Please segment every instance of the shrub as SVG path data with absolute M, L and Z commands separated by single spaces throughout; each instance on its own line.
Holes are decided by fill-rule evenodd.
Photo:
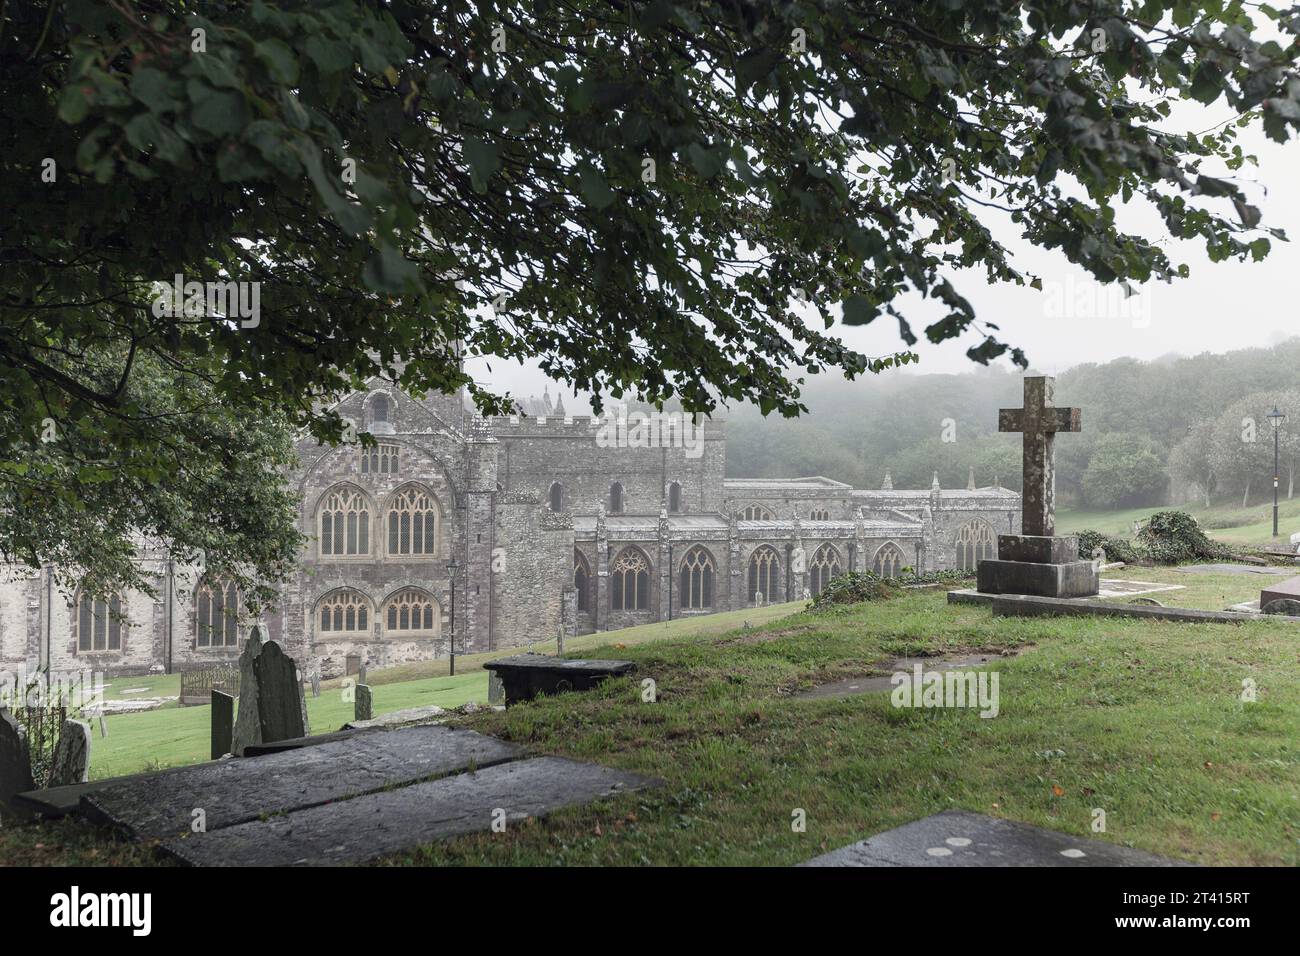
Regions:
M 1154 513 L 1138 533 L 1138 542 L 1156 563 L 1173 564 L 1200 559 L 1219 559 L 1228 557 L 1230 553 L 1226 547 L 1208 537 L 1196 520 L 1188 513 L 1176 509 Z
M 898 585 L 894 579 L 884 579 L 872 572 L 851 572 L 835 577 L 824 586 L 812 603 L 812 607 L 818 609 L 836 605 L 852 604 L 861 602 L 886 599 L 897 593 Z
M 1086 530 L 1078 533 L 1078 552 L 1081 559 L 1092 559 L 1095 550 L 1100 547 L 1108 562 L 1121 561 L 1127 563 L 1133 563 L 1142 557 L 1140 550 L 1130 541 L 1109 536 L 1094 530 Z

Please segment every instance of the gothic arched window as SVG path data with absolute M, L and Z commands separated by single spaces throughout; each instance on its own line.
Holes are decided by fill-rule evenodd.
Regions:
M 393 555 L 433 555 L 437 553 L 439 511 L 431 493 L 421 486 L 412 485 L 400 489 L 390 500 L 387 513 L 388 541 L 388 554 Z
M 716 570 L 712 555 L 703 546 L 695 546 L 687 552 L 680 565 L 679 598 L 682 609 L 704 609 L 713 607 L 714 585 Z
M 904 565 L 904 555 L 901 549 L 892 542 L 886 542 L 877 551 L 874 559 L 873 570 L 877 575 L 883 578 L 898 578 Z
M 370 552 L 369 543 L 370 517 L 369 502 L 359 490 L 349 487 L 342 487 L 326 495 L 321 506 L 319 525 L 320 555 L 327 556 L 365 555 Z
M 318 603 L 316 616 L 321 634 L 372 634 L 372 620 L 371 603 L 367 597 L 359 592 L 351 589 L 339 589 L 328 594 Z
M 830 520 L 829 510 L 822 508 L 813 508 L 810 512 L 810 520 L 817 521 L 825 521 Z
M 370 448 L 361 448 L 360 469 L 363 474 L 395 474 L 399 471 L 400 451 L 400 445 L 378 443 Z
M 618 482 L 611 483 L 609 494 L 609 500 L 610 506 L 608 511 L 612 514 L 622 514 L 624 507 L 624 490 L 622 484 Z
M 238 645 L 238 630 L 239 602 L 237 589 L 233 581 L 211 581 L 204 579 L 195 590 L 195 631 L 197 647 L 234 647 Z
M 757 605 L 770 603 L 777 594 L 779 589 L 780 559 L 778 553 L 769 546 L 761 546 L 752 554 L 749 562 L 747 602 Z
M 418 588 L 405 588 L 391 597 L 385 606 L 385 619 L 386 631 L 400 637 L 435 637 L 440 633 L 441 619 L 440 607 L 430 594 Z
M 576 609 L 580 612 L 588 612 L 592 608 L 590 591 L 591 577 L 589 565 L 584 555 L 575 549 L 574 556 L 574 585 L 576 592 Z
M 673 480 L 668 487 L 668 509 L 670 513 L 679 513 L 681 510 L 681 486 L 679 482 Z
M 563 505 L 563 487 L 559 482 L 555 482 L 550 486 L 549 495 L 549 507 L 552 512 L 561 512 Z
M 811 596 L 815 598 L 829 581 L 841 573 L 841 565 L 839 556 L 835 549 L 829 545 L 823 545 L 815 554 L 808 567 L 809 577 L 809 587 Z
M 745 507 L 738 515 L 739 520 L 775 520 L 775 514 L 763 505 L 752 504 Z
M 650 584 L 650 565 L 644 554 L 638 548 L 628 547 L 620 553 L 610 567 L 610 610 L 648 610 Z
M 371 420 L 372 423 L 387 423 L 389 420 L 390 408 L 390 398 L 386 395 L 381 393 L 373 396 L 370 402 Z
M 115 652 L 121 650 L 122 636 L 126 623 L 123 617 L 121 597 L 115 594 L 106 600 L 81 592 L 75 604 L 77 611 L 74 622 L 78 652 L 88 653 L 106 651 Z
M 956 540 L 956 557 L 957 567 L 963 570 L 975 570 L 980 560 L 997 558 L 996 537 L 992 528 L 988 523 L 980 519 L 976 519 L 960 528 Z

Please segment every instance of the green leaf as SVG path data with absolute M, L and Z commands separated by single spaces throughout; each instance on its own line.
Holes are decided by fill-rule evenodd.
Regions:
M 880 315 L 880 309 L 864 296 L 859 294 L 852 294 L 843 301 L 843 320 L 845 324 L 854 326 L 868 324 Z
M 308 56 L 322 74 L 331 74 L 350 69 L 354 61 L 351 51 L 345 44 L 319 36 L 312 36 L 306 43 L 304 49 Z
M 270 38 L 256 44 L 254 48 L 255 53 L 275 82 L 287 85 L 297 83 L 299 72 L 298 61 L 288 46 L 278 39 Z
M 487 184 L 490 178 L 500 167 L 499 151 L 496 146 L 474 136 L 466 136 L 463 146 L 463 155 L 470 168 L 472 188 L 479 194 L 487 193 Z
M 83 121 L 88 114 L 90 105 L 85 88 L 80 85 L 71 85 L 64 89 L 59 99 L 58 115 L 60 120 L 71 125 L 76 125 Z
M 601 172 L 593 167 L 588 166 L 582 169 L 580 177 L 580 190 L 584 200 L 587 204 L 597 210 L 604 209 L 614 202 L 616 195 L 610 187 Z
M 247 123 L 247 110 L 244 98 L 239 92 L 214 92 L 199 102 L 192 111 L 191 118 L 195 126 L 217 137 L 223 137 L 241 131 Z

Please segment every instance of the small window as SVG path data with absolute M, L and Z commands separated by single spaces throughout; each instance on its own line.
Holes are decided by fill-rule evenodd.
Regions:
M 610 505 L 609 510 L 611 514 L 621 514 L 624 509 L 624 490 L 621 483 L 615 482 L 610 486 L 609 499 Z
M 360 469 L 363 474 L 397 474 L 399 467 L 399 446 L 381 443 L 369 448 L 361 448 Z
M 371 401 L 371 419 L 372 423 L 389 423 L 390 401 L 387 395 L 381 394 L 376 394 Z
M 671 513 L 679 513 L 681 510 L 681 486 L 679 482 L 674 481 L 669 484 L 668 493 L 668 508 Z
M 549 495 L 549 507 L 552 512 L 561 512 L 563 503 L 563 490 L 562 486 L 559 482 L 555 482 L 550 486 Z

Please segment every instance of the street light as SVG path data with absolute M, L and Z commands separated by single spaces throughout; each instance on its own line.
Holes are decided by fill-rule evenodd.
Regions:
M 449 657 L 450 663 L 449 676 L 455 676 L 455 576 L 458 566 L 454 556 L 447 566 L 450 579 L 450 626 Z
M 1278 498 L 1279 476 L 1279 432 L 1281 423 L 1285 416 L 1276 406 L 1267 416 L 1273 427 L 1274 433 L 1275 456 L 1273 480 L 1274 501 L 1273 506 L 1273 537 L 1277 538 L 1279 534 L 1279 511 Z

